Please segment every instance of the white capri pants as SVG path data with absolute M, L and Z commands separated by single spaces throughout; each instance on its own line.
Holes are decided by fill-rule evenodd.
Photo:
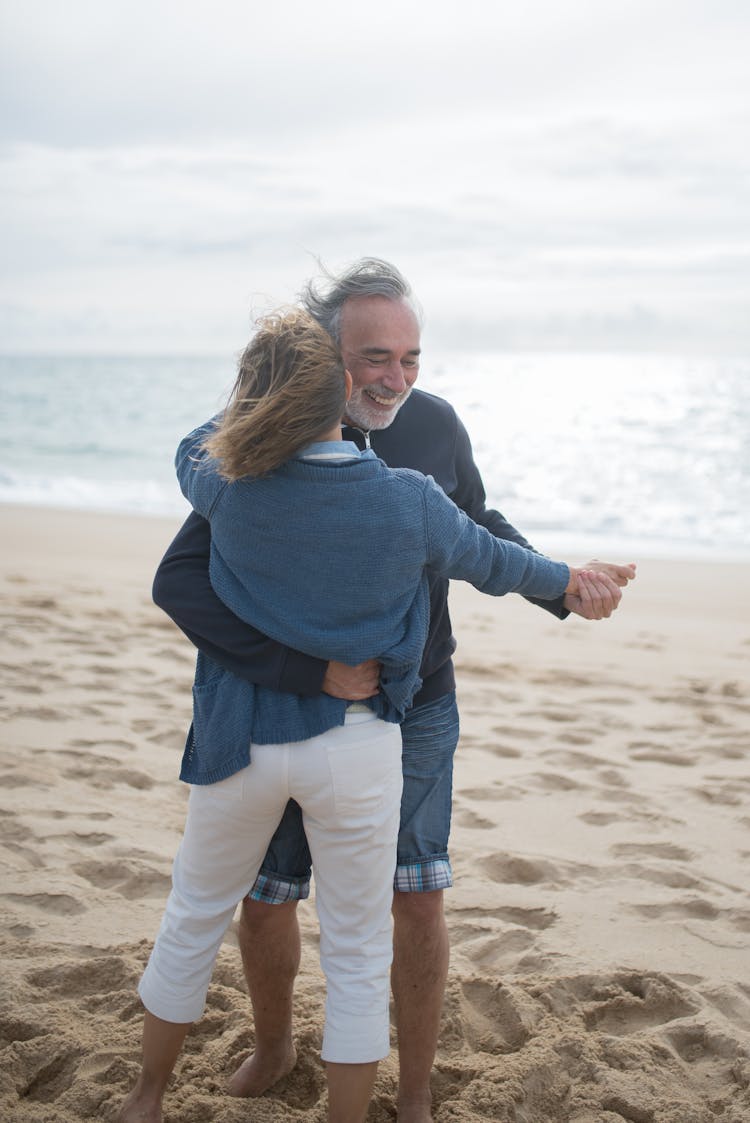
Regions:
M 307 741 L 278 745 L 253 745 L 250 765 L 218 784 L 191 787 L 184 835 L 174 862 L 172 888 L 156 941 L 138 990 L 146 1009 L 163 1020 L 180 1023 L 195 1021 L 202 1013 L 216 956 L 236 907 L 252 885 L 289 797 L 299 802 L 313 862 L 320 929 L 320 962 L 328 983 L 322 1060 L 343 1063 L 360 1063 L 383 1059 L 389 1052 L 389 970 L 392 957 L 391 910 L 402 783 L 400 726 L 378 720 L 371 712 L 346 715 L 346 724 Z

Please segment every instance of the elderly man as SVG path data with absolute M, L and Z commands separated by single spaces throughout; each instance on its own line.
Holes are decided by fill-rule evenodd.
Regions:
M 447 845 L 450 827 L 453 759 L 459 732 L 452 655 L 455 648 L 448 611 L 448 582 L 436 576 L 430 580 L 431 622 L 421 670 L 423 685 L 402 725 L 404 783 L 393 906 L 394 950 L 392 973 L 400 1068 L 398 1107 L 400 1123 L 431 1123 L 430 1074 L 436 1050 L 449 958 L 448 934 L 443 911 L 443 891 L 453 883 Z M 485 493 L 466 432 L 449 403 L 413 388 L 420 366 L 420 324 L 409 286 L 395 267 L 377 259 L 362 259 L 339 277 L 328 277 L 325 286 L 308 284 L 301 301 L 338 343 L 355 387 L 347 408 L 344 438 L 373 448 L 389 466 L 413 468 L 432 475 L 459 507 L 498 537 L 533 548 L 500 513 L 485 507 Z M 298 806 L 290 802 L 255 883 L 243 903 L 239 942 L 255 1018 L 256 1049 L 233 1076 L 229 1091 L 238 1096 L 258 1096 L 293 1068 L 296 1058 L 292 1035 L 293 988 L 301 957 L 296 905 L 309 894 L 310 859 Z M 154 598 L 196 645 L 238 676 L 281 691 L 310 696 L 323 691 L 356 703 L 377 691 L 377 663 L 352 667 L 320 661 L 274 643 L 237 620 L 215 596 L 208 580 L 209 532 L 206 522 L 191 514 L 164 557 L 154 582 Z M 559 602 L 538 602 L 563 619 L 571 611 L 595 620 L 609 616 L 620 601 L 620 589 L 636 574 L 633 566 L 593 562 L 587 567 L 598 571 L 597 597 L 588 606 L 572 595 Z M 383 558 L 383 582 L 388 580 L 388 558 Z

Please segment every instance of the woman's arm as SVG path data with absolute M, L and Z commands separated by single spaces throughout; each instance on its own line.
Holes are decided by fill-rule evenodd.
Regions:
M 313 696 L 320 693 L 327 666 L 324 661 L 311 658 L 275 642 L 234 615 L 215 593 L 209 578 L 210 526 L 206 518 L 227 485 L 201 451 L 201 445 L 214 423 L 210 422 L 189 434 L 179 445 L 175 460 L 176 470 L 182 491 L 194 509 L 169 547 L 157 570 L 152 593 L 154 600 L 174 621 L 195 645 L 226 669 L 250 682 L 285 692 Z
M 425 482 L 424 491 L 428 548 L 428 565 L 445 577 L 467 581 L 483 592 L 498 596 L 513 592 L 551 601 L 567 593 L 578 593 L 578 571 L 561 562 L 555 562 L 516 543 L 497 538 L 484 527 L 478 525 L 449 499 L 433 480 L 428 478 Z
M 209 523 L 194 510 L 168 549 L 158 568 L 153 585 L 153 598 L 195 645 L 223 667 L 247 681 L 283 692 L 312 697 L 322 692 L 350 701 L 362 700 L 377 693 L 379 680 L 379 665 L 371 660 L 352 668 L 338 662 L 318 659 L 276 642 L 235 616 L 214 591 L 209 578 L 209 566 L 211 543 Z M 177 473 L 184 493 L 197 510 L 208 515 L 224 490 L 225 482 L 207 462 L 200 446 L 211 426 L 211 421 L 186 437 L 179 446 L 176 458 Z
M 153 599 L 184 633 L 192 643 L 226 669 L 250 682 L 285 692 L 313 696 L 322 692 L 329 665 L 324 661 L 302 654 L 273 641 L 235 616 L 215 594 L 209 579 L 210 529 L 208 522 L 193 511 L 189 516 L 167 550 L 157 570 L 153 585 Z
M 197 513 L 207 519 L 228 484 L 227 480 L 220 475 L 216 464 L 203 449 L 203 442 L 214 427 L 214 422 L 209 422 L 189 433 L 179 444 L 175 458 L 175 469 L 182 493 Z

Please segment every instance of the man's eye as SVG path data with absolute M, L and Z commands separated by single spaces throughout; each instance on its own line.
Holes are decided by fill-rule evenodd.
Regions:
M 413 358 L 415 359 L 406 359 L 402 361 L 402 366 L 410 368 L 414 368 L 418 367 L 419 363 L 419 359 Z

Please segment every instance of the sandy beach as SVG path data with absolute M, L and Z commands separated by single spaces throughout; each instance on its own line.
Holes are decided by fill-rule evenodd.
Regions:
M 451 592 L 462 733 L 456 766 L 452 853 L 456 885 L 446 896 L 453 958 L 433 1086 L 436 1123 L 747 1123 L 750 1115 L 750 588 L 747 564 L 639 560 L 639 575 L 609 622 L 558 621 L 514 596 L 495 601 L 461 585 Z M 1 955 L 0 1119 L 15 1123 L 110 1121 L 138 1069 L 141 1010 L 135 989 L 166 900 L 188 794 L 176 775 L 189 718 L 194 650 L 149 598 L 152 575 L 178 522 L 3 506 L 0 776 L 0 927 Z M 326 1085 L 319 1057 L 324 986 L 317 961 L 317 923 L 313 900 L 300 907 L 304 946 L 296 1009 L 297 1069 L 261 1099 L 241 1102 L 224 1095 L 225 1080 L 253 1046 L 252 1024 L 233 927 L 220 954 L 204 1016 L 192 1032 L 164 1106 L 167 1122 L 323 1123 Z M 370 1123 L 395 1120 L 396 1050 L 380 1069 Z

